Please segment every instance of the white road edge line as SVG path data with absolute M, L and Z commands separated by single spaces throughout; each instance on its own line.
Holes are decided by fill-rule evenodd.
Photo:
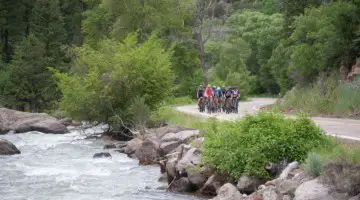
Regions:
M 360 141 L 360 138 L 359 138 L 348 136 L 336 135 L 338 134 L 325 133 L 326 135 L 338 138 L 346 139 L 351 140 Z

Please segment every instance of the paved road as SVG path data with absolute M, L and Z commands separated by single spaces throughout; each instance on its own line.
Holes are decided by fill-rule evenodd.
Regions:
M 335 136 L 346 139 L 356 140 L 360 141 L 360 120 L 332 118 L 312 117 L 315 123 L 317 124 L 329 135 Z M 251 114 L 255 113 L 262 107 L 267 105 L 272 104 L 276 101 L 276 99 L 270 98 L 253 98 L 246 102 L 241 102 L 239 105 L 239 114 L 232 114 L 218 113 L 214 114 L 200 113 L 197 108 L 197 105 L 191 105 L 176 107 L 176 110 L 186 113 L 206 117 L 215 117 L 221 120 L 234 120 L 243 117 L 247 113 Z

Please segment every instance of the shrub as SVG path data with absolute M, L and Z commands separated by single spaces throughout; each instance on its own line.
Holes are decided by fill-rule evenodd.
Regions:
M 155 109 L 164 99 L 170 90 L 173 77 L 170 60 L 173 53 L 165 48 L 162 40 L 157 37 L 154 32 L 150 38 L 140 45 L 137 40 L 137 34 L 129 34 L 124 41 L 120 42 L 110 39 L 99 41 L 98 48 L 95 49 L 87 45 L 81 47 L 75 48 L 76 58 L 75 64 L 71 70 L 73 73 L 65 74 L 53 70 L 63 96 L 60 102 L 60 108 L 74 118 L 78 119 L 108 123 L 112 126 L 116 126 L 118 121 L 124 120 L 124 124 L 129 118 L 129 109 L 136 98 L 140 97 L 144 98 L 144 103 L 150 107 L 150 109 Z
M 304 168 L 305 172 L 312 176 L 316 177 L 319 176 L 323 167 L 323 162 L 321 157 L 319 154 L 312 152 L 310 153 L 309 153 L 307 158 L 305 161 Z
M 205 136 L 204 149 L 202 156 L 203 161 L 223 172 L 227 172 L 236 178 L 244 174 L 262 177 L 269 176 L 265 169 L 266 164 L 270 162 L 277 163 L 284 159 L 302 161 L 305 159 L 308 152 L 316 147 L 321 146 L 326 144 L 327 140 L 320 128 L 314 124 L 311 120 L 303 116 L 296 119 L 288 119 L 280 114 L 262 112 L 256 115 L 249 115 L 238 121 L 232 122 L 228 122 L 220 126 L 213 122 Z

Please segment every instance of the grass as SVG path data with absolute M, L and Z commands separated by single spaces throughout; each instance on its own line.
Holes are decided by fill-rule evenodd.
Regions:
M 164 105 L 175 106 L 180 106 L 184 105 L 195 104 L 197 103 L 196 99 L 194 99 L 188 96 L 183 96 L 185 97 L 167 97 L 164 101 Z
M 166 120 L 169 125 L 178 125 L 186 127 L 191 128 L 202 130 L 205 130 L 207 126 L 207 120 L 201 117 L 183 113 L 175 110 L 170 106 L 163 106 L 155 112 L 152 113 L 151 118 L 151 119 L 155 121 L 158 120 Z
M 340 193 L 346 193 L 353 196 L 360 193 L 360 142 L 335 138 L 332 138 L 332 145 L 325 148 L 313 154 L 317 154 L 320 158 L 312 158 L 308 157 L 307 161 L 304 165 L 305 169 L 308 173 L 316 172 L 316 175 L 320 175 L 319 177 L 321 181 L 330 186 L 331 188 Z M 311 166 L 313 169 L 307 170 L 306 166 Z M 320 173 L 318 172 L 320 167 Z
M 326 78 L 315 83 L 309 86 L 300 88 L 295 88 L 287 93 L 284 97 L 282 103 L 278 103 L 273 106 L 273 110 L 280 110 L 287 113 L 292 112 L 298 113 L 299 112 L 307 113 L 312 116 L 346 117 L 357 117 L 360 113 L 360 82 L 348 83 L 339 83 L 336 78 Z
M 325 146 L 321 149 L 317 149 L 309 153 L 307 158 L 304 163 L 302 167 L 309 175 L 314 176 L 319 176 L 323 169 L 323 167 L 331 163 L 345 164 L 356 165 L 360 165 L 360 141 L 356 141 L 328 136 L 329 141 L 329 145 Z

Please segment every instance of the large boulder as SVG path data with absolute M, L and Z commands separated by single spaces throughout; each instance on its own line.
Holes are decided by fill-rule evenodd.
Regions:
M 194 190 L 191 185 L 187 177 L 180 177 L 182 178 L 172 181 L 169 185 L 169 191 L 174 192 L 193 192 Z
M 295 170 L 291 173 L 293 173 L 293 177 L 292 175 L 291 180 L 300 184 L 304 183 L 304 182 L 312 180 L 313 178 L 309 175 L 303 170 L 301 169 L 297 169 L 299 170 Z
M 258 188 L 260 189 L 245 198 L 245 200 L 282 200 L 283 198 L 283 196 L 277 192 L 275 186 L 265 186 L 263 185 Z
M 187 175 L 188 178 L 191 184 L 198 189 L 202 188 L 202 187 L 206 182 L 213 172 L 213 169 L 210 168 L 206 166 L 202 166 L 204 167 L 196 167 L 188 168 L 186 169 Z
M 202 195 L 209 196 L 214 196 L 217 194 L 217 190 L 224 184 L 230 180 L 229 176 L 228 176 L 224 174 L 216 173 L 212 175 L 208 178 L 208 179 L 204 185 L 200 190 L 200 192 Z
M 230 184 L 231 183 L 226 183 L 218 190 L 217 195 L 216 197 L 211 200 L 239 200 L 243 199 L 243 198 L 241 194 L 234 185 Z
M 2 139 L 0 139 L 0 155 L 10 155 L 19 154 L 21 153 L 20 150 L 18 150 L 16 146 L 10 142 L 6 140 Z
M 182 144 L 180 145 L 176 148 L 166 155 L 164 155 L 168 158 L 175 157 L 173 156 L 177 157 L 181 156 L 180 157 L 179 159 L 183 157 L 187 152 L 188 151 L 192 148 L 191 145 L 186 144 Z
M 169 153 L 173 150 L 177 148 L 181 143 L 181 141 L 173 141 L 169 142 L 164 142 L 160 144 L 160 147 L 165 155 Z
M 46 133 L 62 134 L 68 132 L 68 129 L 54 118 L 45 113 L 34 113 L 22 112 L 8 109 L 4 108 L 0 108 L 0 134 L 4 134 L 13 129 L 16 133 L 20 133 L 32 131 L 36 131 Z
M 131 154 L 135 153 L 135 152 L 141 145 L 143 141 L 142 140 L 138 138 L 135 138 L 127 142 L 125 147 L 124 148 L 124 153 L 127 154 Z
M 64 118 L 59 120 L 58 121 L 58 122 L 65 126 L 80 126 L 83 124 L 79 122 L 75 122 L 70 118 Z
M 198 130 L 184 130 L 186 131 L 181 131 L 177 133 L 168 133 L 161 138 L 161 141 L 164 142 L 177 141 L 181 141 L 183 143 L 187 143 L 193 138 L 197 137 L 199 135 L 200 131 Z
M 271 186 L 267 187 L 257 192 L 263 197 L 261 198 L 264 200 L 278 200 L 278 194 L 275 187 Z
M 245 176 L 241 176 L 239 180 L 238 179 L 237 187 L 240 192 L 249 194 L 254 192 L 258 187 L 260 185 L 265 181 L 263 181 L 255 177 Z
M 184 155 L 179 161 L 177 165 L 177 170 L 181 173 L 179 174 L 186 172 L 186 169 L 190 167 L 194 167 L 200 163 L 201 161 L 201 152 L 200 150 L 195 148 L 191 148 L 191 149 L 187 151 Z
M 349 198 L 345 195 L 344 195 L 337 193 L 331 192 L 330 188 L 320 183 L 318 179 L 313 180 L 302 183 L 297 189 L 296 188 L 294 200 L 346 200 Z
M 169 184 L 172 180 L 173 182 L 174 177 L 178 177 L 179 176 L 179 172 L 177 166 L 177 165 L 179 162 L 191 147 L 190 145 L 183 144 L 178 147 L 165 156 L 167 161 L 166 160 L 165 167 L 165 171 L 167 175 L 168 180 Z M 162 162 L 161 160 L 160 163 Z
M 162 156 L 163 154 L 160 148 L 160 145 L 158 141 L 147 138 L 141 143 L 140 147 L 136 149 L 135 154 L 136 158 L 138 159 L 140 164 L 145 165 L 149 165 L 157 163 Z
M 286 195 L 294 196 L 295 194 L 296 189 L 298 188 L 300 184 L 297 182 L 290 180 L 284 180 L 278 185 L 276 185 L 276 189 L 281 193 L 279 194 Z
M 167 161 L 165 166 L 166 176 L 167 174 L 167 178 L 169 185 L 177 176 L 178 178 L 176 166 L 178 162 L 178 158 L 174 157 L 168 160 Z

